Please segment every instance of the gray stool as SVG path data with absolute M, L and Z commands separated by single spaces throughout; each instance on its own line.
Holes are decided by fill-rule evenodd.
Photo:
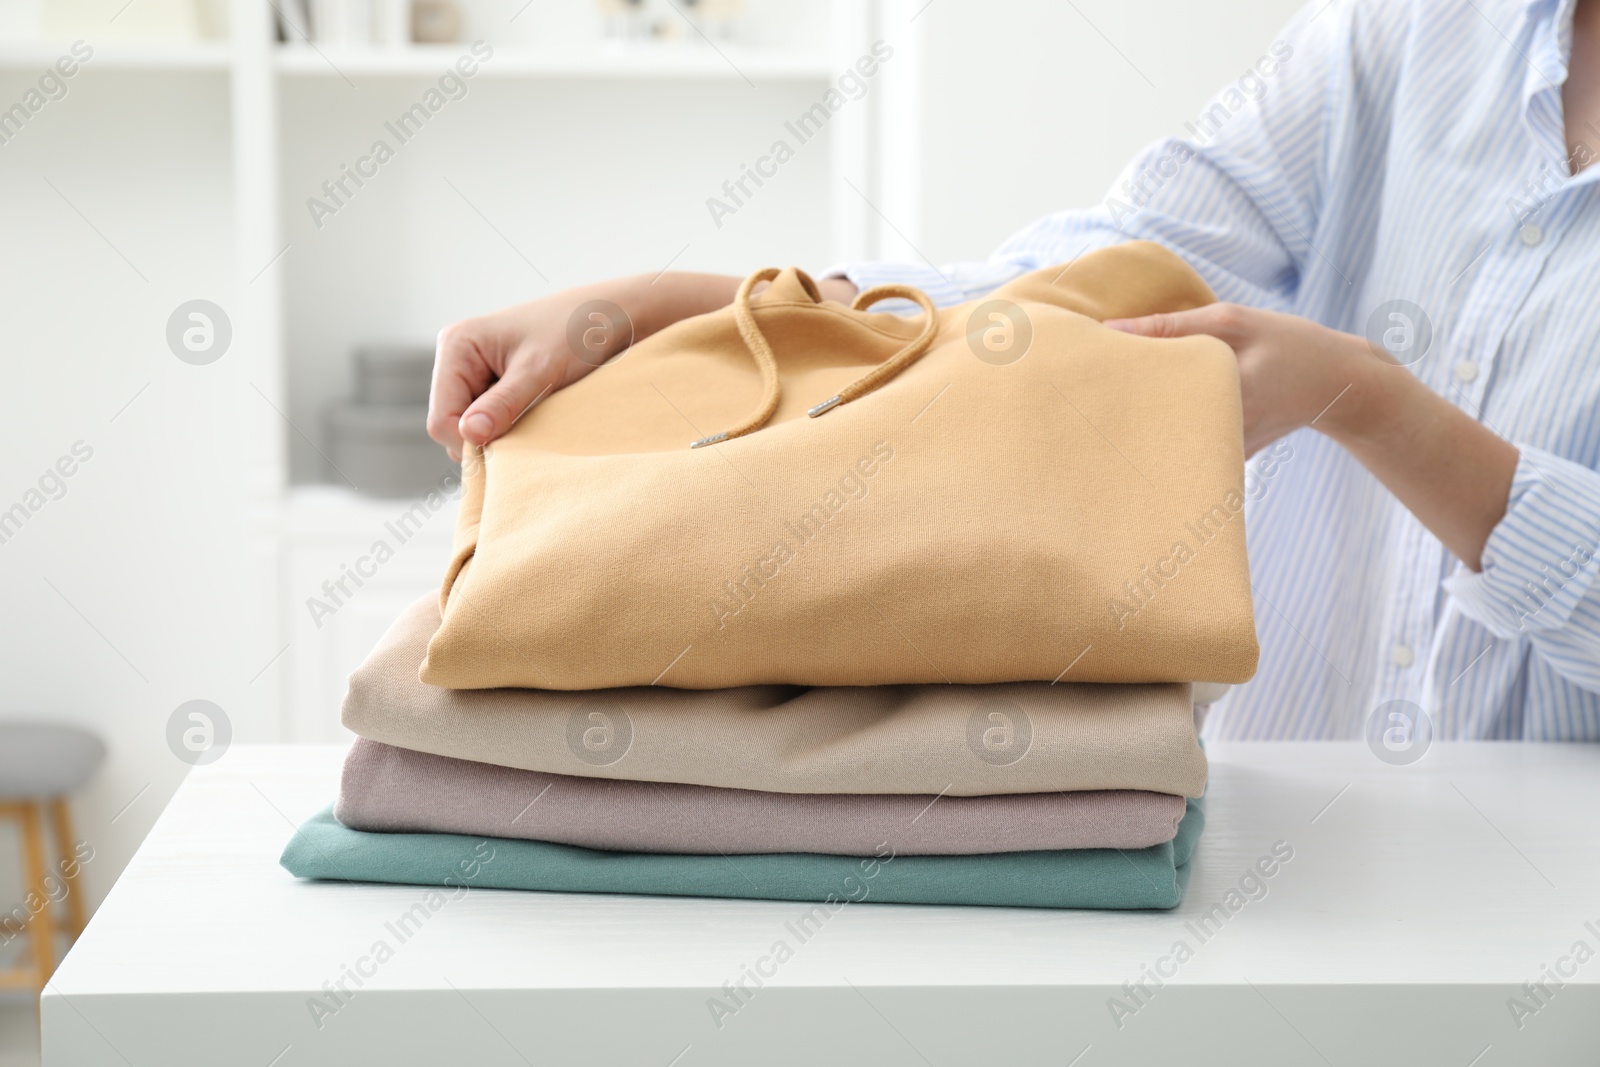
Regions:
M 0 988 L 17 987 L 42 991 L 55 965 L 55 941 L 59 925 L 54 905 L 65 902 L 65 930 L 70 940 L 78 937 L 86 922 L 77 882 L 80 865 L 74 849 L 66 796 L 82 787 L 91 778 L 103 760 L 106 748 L 98 736 L 78 728 L 41 723 L 0 722 L 0 816 L 16 820 L 22 839 L 25 901 L 0 916 L 0 937 L 6 942 L 26 933 L 31 943 L 33 964 L 0 971 Z M 44 840 L 46 808 L 55 833 L 57 860 L 54 874 L 47 869 Z

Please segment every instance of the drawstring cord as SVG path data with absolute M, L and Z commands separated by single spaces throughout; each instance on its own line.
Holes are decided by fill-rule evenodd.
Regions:
M 808 416 L 815 418 L 840 405 L 857 399 L 891 379 L 924 355 L 931 346 L 938 325 L 933 302 L 922 291 L 908 285 L 886 284 L 863 291 L 852 302 L 851 309 L 861 311 L 883 300 L 894 298 L 908 299 L 918 304 L 924 314 L 923 329 L 918 336 L 892 356 L 830 398 L 808 410 Z M 736 294 L 734 305 L 735 318 L 741 337 L 757 364 L 762 376 L 763 394 L 757 409 L 742 422 L 725 431 L 693 442 L 689 447 L 698 448 L 743 436 L 763 427 L 777 410 L 781 394 L 776 357 L 757 324 L 751 305 L 751 293 L 755 285 L 776 278 L 780 272 L 775 268 L 765 268 L 747 277 Z M 800 275 L 808 292 L 815 297 L 819 295 L 808 277 Z
M 734 306 L 736 324 L 747 349 L 754 358 L 761 373 L 763 390 L 762 399 L 756 411 L 742 422 L 723 432 L 693 442 L 689 447 L 697 448 L 745 435 L 764 426 L 775 412 L 780 401 L 781 391 L 775 355 L 756 323 L 750 304 L 750 294 L 756 284 L 776 278 L 780 272 L 777 268 L 766 268 L 749 275 L 741 285 L 735 297 Z

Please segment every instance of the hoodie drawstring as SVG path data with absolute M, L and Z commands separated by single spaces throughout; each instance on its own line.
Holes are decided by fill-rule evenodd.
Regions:
M 917 337 L 893 355 L 828 399 L 808 410 L 809 417 L 817 417 L 836 407 L 867 394 L 898 374 L 926 353 L 931 346 L 938 324 L 933 303 L 922 291 L 909 285 L 887 284 L 874 287 L 857 295 L 851 306 L 852 310 L 862 311 L 881 300 L 903 298 L 917 303 L 924 313 L 923 329 Z M 755 411 L 743 421 L 722 432 L 693 442 L 690 447 L 696 448 L 719 443 L 751 433 L 765 425 L 776 411 L 781 395 L 776 357 L 757 324 L 751 305 L 751 293 L 755 285 L 776 278 L 780 272 L 777 268 L 765 268 L 746 277 L 734 299 L 735 320 L 742 338 L 761 371 L 763 387 L 762 397 Z M 810 278 L 802 274 L 801 279 L 809 293 L 820 300 L 820 296 Z

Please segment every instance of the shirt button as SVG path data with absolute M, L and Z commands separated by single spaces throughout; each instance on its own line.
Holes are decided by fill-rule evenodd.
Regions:
M 1544 236 L 1544 231 L 1538 224 L 1528 223 L 1521 228 L 1518 233 L 1519 238 L 1526 247 L 1533 247 L 1541 243 Z
M 1456 364 L 1454 370 L 1456 378 L 1463 383 L 1469 383 L 1475 380 L 1478 375 L 1478 367 L 1474 360 L 1462 360 Z
M 1409 645 L 1398 643 L 1391 648 L 1391 661 L 1395 666 L 1403 668 L 1411 666 L 1415 661 L 1415 653 Z

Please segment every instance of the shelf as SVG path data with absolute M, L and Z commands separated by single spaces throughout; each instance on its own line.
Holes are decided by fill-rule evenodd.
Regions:
M 712 80 L 827 79 L 834 73 L 825 56 L 723 45 L 716 48 L 688 43 L 679 45 L 607 47 L 562 51 L 497 46 L 493 58 L 479 65 L 479 75 L 494 77 L 692 79 Z M 303 44 L 277 47 L 275 61 L 282 75 L 297 77 L 381 76 L 434 78 L 452 66 L 461 55 L 469 53 L 469 43 L 446 45 L 413 45 L 396 48 L 376 46 L 318 48 Z M 91 71 L 227 71 L 231 64 L 231 47 L 227 41 L 160 42 L 133 41 L 91 42 L 95 53 L 81 68 Z M 0 70 L 43 71 L 70 52 L 72 42 L 0 41 Z
M 226 71 L 230 66 L 231 48 L 229 42 L 216 40 L 171 42 L 128 40 L 128 41 L 92 41 L 93 57 L 86 62 L 80 62 L 81 71 Z M 2 41 L 0 45 L 0 70 L 35 71 L 42 72 L 64 55 L 71 55 L 72 42 L 22 41 Z
M 743 80 L 831 78 L 832 70 L 826 57 L 728 45 L 712 47 L 690 43 L 681 45 L 603 47 L 562 52 L 497 46 L 491 59 L 479 63 L 479 76 L 543 78 L 678 78 Z M 378 46 L 317 49 L 305 44 L 281 47 L 275 60 L 284 75 L 300 77 L 358 75 L 435 77 L 444 72 L 463 54 L 469 54 L 470 44 L 416 45 L 394 48 Z

